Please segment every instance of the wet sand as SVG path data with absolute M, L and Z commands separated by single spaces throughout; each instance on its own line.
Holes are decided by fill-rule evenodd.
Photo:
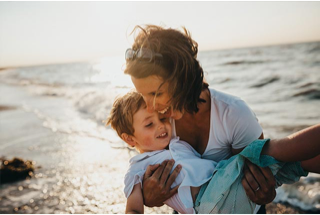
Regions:
M 266 210 L 267 214 L 304 214 L 311 213 L 313 212 L 304 211 L 298 208 L 293 207 L 287 204 L 275 203 L 271 203 L 266 205 Z
M 20 109 L 6 109 L 0 112 L 1 124 L 1 152 L 0 156 L 4 156 L 9 159 L 16 157 L 35 161 L 36 170 L 33 178 L 22 181 L 0 185 L 0 213 L 112 213 L 124 213 L 125 205 L 125 198 L 123 192 L 123 179 L 128 163 L 130 155 L 128 150 L 112 148 L 109 143 L 95 138 L 80 136 L 77 134 L 68 134 L 56 132 L 43 127 L 41 121 L 34 114 L 25 112 Z M 146 213 L 170 213 L 173 211 L 167 207 L 159 208 L 146 208 Z
M 0 111 L 4 111 L 9 110 L 16 109 L 16 107 L 10 106 L 6 106 L 0 105 Z

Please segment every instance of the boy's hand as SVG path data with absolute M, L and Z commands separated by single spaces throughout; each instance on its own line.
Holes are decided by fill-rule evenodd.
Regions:
M 170 172 L 174 164 L 174 160 L 170 160 L 168 161 L 164 161 L 161 165 L 157 164 L 148 166 L 148 167 L 144 175 L 143 182 L 143 190 L 142 188 L 143 194 L 144 204 L 149 207 L 158 207 L 162 206 L 164 201 L 165 201 L 177 193 L 178 186 L 171 189 L 171 185 L 175 180 L 181 169 L 179 164 L 170 175 Z
M 276 195 L 275 187 L 276 183 L 273 175 L 271 171 L 268 167 L 265 168 L 259 167 L 251 163 L 250 161 L 246 160 L 246 163 L 244 169 L 244 176 L 242 180 L 242 184 L 246 192 L 246 193 L 250 200 L 257 204 L 262 205 L 272 202 Z

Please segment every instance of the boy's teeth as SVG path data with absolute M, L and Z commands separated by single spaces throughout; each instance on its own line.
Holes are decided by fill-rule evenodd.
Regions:
M 157 137 L 162 137 L 166 135 L 168 133 L 164 133 L 160 135 Z
M 165 112 L 170 108 L 168 107 L 163 110 L 161 111 L 157 111 L 161 114 L 167 113 Z

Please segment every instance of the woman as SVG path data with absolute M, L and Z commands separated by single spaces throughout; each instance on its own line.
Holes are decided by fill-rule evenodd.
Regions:
M 137 91 L 141 93 L 147 105 L 148 111 L 156 111 L 171 116 L 173 120 L 173 133 L 188 143 L 206 159 L 210 159 L 217 162 L 240 152 L 246 145 L 259 138 L 263 138 L 263 132 L 254 114 L 246 104 L 239 98 L 209 88 L 203 77 L 203 71 L 197 59 L 198 46 L 185 28 L 183 33 L 174 29 L 165 29 L 161 27 L 149 25 L 144 28 L 137 26 L 138 34 L 131 49 L 126 50 L 126 66 L 125 73 L 130 75 Z M 174 161 L 163 162 L 160 167 L 149 166 L 144 176 L 143 193 L 145 204 L 150 207 L 163 205 L 163 202 L 177 192 L 177 188 L 170 189 L 171 185 L 177 176 L 179 169 L 175 169 L 170 173 Z M 271 202 L 275 196 L 275 180 L 269 168 L 260 168 L 248 162 L 245 171 L 245 175 L 242 180 L 242 184 L 249 198 L 254 202 L 261 205 Z

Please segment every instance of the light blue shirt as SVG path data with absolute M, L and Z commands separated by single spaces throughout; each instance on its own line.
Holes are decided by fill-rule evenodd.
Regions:
M 169 150 L 160 150 L 151 152 L 147 152 L 134 156 L 130 161 L 130 165 L 125 177 L 125 185 L 124 192 L 127 198 L 129 197 L 135 184 L 143 183 L 143 177 L 148 165 L 151 165 L 161 163 L 165 160 L 174 159 L 175 163 L 173 169 L 180 163 L 183 167 L 171 187 L 174 187 L 180 185 L 178 189 L 178 193 L 167 200 L 164 203 L 171 207 L 180 213 L 185 213 L 190 214 L 195 213 L 193 206 L 194 204 L 191 193 L 190 187 L 199 187 L 211 179 L 216 165 L 216 162 L 209 160 L 201 159 L 201 155 L 187 143 L 176 138 L 172 139 L 169 146 Z
M 247 196 L 241 182 L 243 175 L 243 168 L 246 159 L 259 166 L 264 167 L 269 167 L 275 177 L 277 183 L 277 187 L 284 183 L 287 184 L 297 182 L 301 176 L 307 176 L 308 172 L 303 170 L 299 162 L 290 162 L 286 163 L 278 161 L 272 157 L 267 155 L 260 155 L 264 144 L 270 140 L 256 140 L 245 148 L 242 152 L 234 156 L 227 160 L 220 161 L 217 166 L 213 176 L 211 180 L 202 186 L 195 203 L 195 209 L 198 214 L 221 213 L 226 214 L 235 213 L 239 214 L 246 213 L 253 213 L 256 206 Z

